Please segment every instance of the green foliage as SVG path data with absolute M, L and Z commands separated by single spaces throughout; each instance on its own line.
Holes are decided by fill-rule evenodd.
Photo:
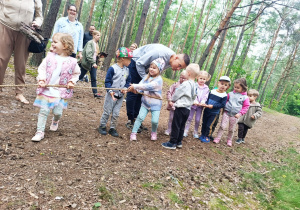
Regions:
M 285 107 L 285 113 L 296 116 L 300 116 L 300 91 L 299 91 L 294 94 L 289 96 L 287 102 L 286 106 Z
M 174 192 L 172 191 L 168 193 L 168 197 L 173 203 L 182 204 L 184 203 L 182 202 L 184 201 L 180 200 L 179 196 Z

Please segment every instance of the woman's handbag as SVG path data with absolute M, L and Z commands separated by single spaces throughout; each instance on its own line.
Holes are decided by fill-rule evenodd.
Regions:
M 29 48 L 28 46 L 28 51 L 32 53 L 40 53 L 45 52 L 46 46 L 47 41 L 48 43 L 48 39 L 46 38 L 39 43 L 33 40 L 30 43 Z

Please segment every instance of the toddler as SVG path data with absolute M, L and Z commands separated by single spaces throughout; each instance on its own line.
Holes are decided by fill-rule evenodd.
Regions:
M 117 122 L 125 93 L 127 88 L 129 87 L 130 81 L 130 77 L 129 70 L 127 67 L 130 63 L 133 56 L 131 51 L 128 48 L 122 47 L 117 50 L 116 55 L 117 59 L 117 63 L 108 68 L 105 81 L 105 88 L 120 88 L 120 89 L 124 88 L 126 89 L 120 90 L 107 90 L 107 93 L 105 97 L 105 101 L 103 107 L 103 113 L 100 121 L 100 125 L 98 130 L 100 134 L 105 135 L 107 134 L 106 127 L 107 122 L 111 113 L 112 113 L 110 128 L 108 133 L 114 137 L 118 137 L 119 135 L 116 130 Z
M 209 88 L 208 87 L 205 83 L 210 80 L 211 76 L 205 71 L 200 71 L 200 74 L 197 80 L 197 85 L 196 83 L 197 91 L 197 95 L 193 105 L 191 108 L 190 114 L 188 119 L 186 125 L 184 133 L 184 137 L 186 137 L 188 136 L 188 132 L 195 113 L 196 113 L 195 120 L 194 132 L 193 136 L 198 139 L 199 138 L 198 134 L 198 130 L 203 107 L 205 104 L 207 100 L 209 92 Z
M 187 71 L 183 70 L 180 75 L 179 81 L 175 83 L 172 85 L 171 86 L 167 92 L 167 97 L 168 103 L 167 110 L 169 110 L 170 114 L 169 112 L 168 129 L 164 132 L 166 133 L 164 134 L 169 136 L 171 132 L 171 127 L 174 114 L 175 107 L 173 102 L 172 101 L 172 96 L 174 95 L 175 91 L 180 85 L 181 84 L 185 81 L 186 81 L 187 77 L 186 72 Z
M 162 146 L 167 149 L 171 149 L 182 148 L 182 141 L 184 132 L 185 124 L 189 116 L 191 107 L 193 104 L 196 97 L 196 88 L 195 79 L 199 76 L 200 69 L 198 64 L 191 64 L 186 67 L 187 77 L 188 80 L 183 82 L 175 91 L 174 95 L 172 96 L 172 100 L 174 103 L 175 108 L 173 121 L 172 122 L 172 128 L 170 136 L 170 141 L 163 143 L 162 142 Z
M 162 89 L 163 81 L 160 75 L 161 71 L 163 70 L 166 62 L 162 58 L 158 58 L 151 62 L 148 73 L 142 80 L 139 84 L 133 84 L 128 88 L 128 92 L 137 92 L 138 91 L 145 94 L 142 98 L 142 104 L 138 115 L 133 127 L 132 132 L 130 136 L 130 140 L 134 141 L 138 140 L 137 139 L 136 135 L 141 125 L 149 111 L 151 112 L 151 123 L 152 125 L 151 140 L 157 140 L 157 130 L 160 112 L 162 105 L 162 100 L 161 100 L 162 93 Z M 153 96 L 149 97 L 145 95 Z M 154 98 L 151 97 L 157 97 Z M 156 99 L 159 98 L 161 99 Z
M 249 104 L 249 99 L 247 95 L 247 85 L 246 80 L 245 78 L 241 78 L 234 81 L 234 91 L 230 92 L 227 97 L 227 101 L 222 118 L 221 124 L 216 138 L 215 138 L 213 142 L 215 143 L 219 143 L 224 131 L 229 123 L 228 135 L 227 140 L 227 144 L 228 146 L 232 146 L 232 140 L 234 132 L 235 127 L 240 117 L 247 113 L 250 103 Z
M 40 111 L 38 116 L 37 131 L 35 135 L 32 139 L 32 141 L 41 141 L 44 137 L 44 132 L 47 119 L 51 109 L 52 110 L 54 117 L 52 118 L 52 122 L 50 128 L 51 131 L 56 131 L 58 128 L 58 124 L 60 119 L 62 115 L 63 109 L 67 108 L 67 99 L 72 98 L 74 85 L 78 80 L 80 72 L 80 69 L 75 58 L 70 57 L 74 49 L 74 45 L 72 37 L 70 35 L 61 33 L 56 33 L 53 37 L 53 42 L 51 43 L 52 51 L 54 52 L 49 52 L 46 57 L 42 62 L 38 69 L 38 73 L 37 80 L 39 86 L 37 90 L 37 97 L 32 105 L 40 107 Z M 67 86 L 67 88 L 46 87 L 46 85 L 60 85 Z
M 210 91 L 206 104 L 202 106 L 205 107 L 203 115 L 202 124 L 201 134 L 200 138 L 201 142 L 208 143 L 210 142 L 209 133 L 211 129 L 211 127 L 214 123 L 220 111 L 225 105 L 227 100 L 227 96 L 226 91 L 230 86 L 230 78 L 226 76 L 221 76 L 218 82 L 218 88 Z
M 256 103 L 256 99 L 259 95 L 259 93 L 257 90 L 251 89 L 248 91 L 248 95 L 250 102 L 250 106 L 246 114 L 239 118 L 238 125 L 238 138 L 236 141 L 237 144 L 244 143 L 245 143 L 244 139 L 245 139 L 248 129 L 251 129 L 255 123 L 257 119 L 261 117 L 262 113 L 262 109 L 260 104 L 257 101 Z

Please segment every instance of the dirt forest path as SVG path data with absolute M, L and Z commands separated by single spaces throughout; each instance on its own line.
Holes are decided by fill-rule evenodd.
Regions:
M 227 147 L 224 136 L 220 144 L 205 144 L 192 138 L 191 134 L 184 140 L 182 149 L 171 151 L 162 148 L 161 143 L 167 141 L 168 137 L 162 134 L 167 127 L 168 114 L 165 101 L 160 118 L 158 132 L 158 138 L 156 142 L 150 141 L 150 132 L 139 133 L 137 142 L 129 142 L 130 131 L 124 126 L 127 120 L 125 103 L 123 104 L 119 120 L 118 131 L 121 137 L 102 136 L 96 131 L 102 113 L 103 99 L 94 99 L 89 90 L 75 90 L 74 96 L 69 102 L 69 107 L 64 113 L 57 132 L 49 132 L 50 116 L 47 122 L 45 139 L 38 143 L 33 143 L 31 139 L 36 131 L 36 125 L 39 109 L 31 105 L 36 97 L 34 88 L 26 88 L 25 95 L 31 104 L 23 106 L 14 99 L 14 88 L 5 88 L 0 96 L 0 209 L 136 209 L 204 209 L 213 208 L 215 202 L 221 199 L 225 206 L 232 209 L 248 208 L 253 209 L 259 208 L 259 203 L 254 197 L 252 192 L 246 189 L 239 189 L 240 195 L 233 191 L 225 193 L 227 189 L 237 189 L 242 180 L 239 171 L 264 170 L 253 166 L 253 162 L 258 164 L 263 161 L 278 162 L 277 151 L 292 147 L 300 153 L 300 122 L 299 118 L 277 113 L 270 114 L 265 112 L 254 128 L 250 130 L 246 140 L 246 144 L 238 145 L 234 144 L 232 148 Z M 14 72 L 9 68 L 6 73 L 5 84 L 13 84 L 14 78 Z M 26 78 L 26 83 L 35 83 L 34 77 L 28 74 Z M 243 196 L 244 203 L 234 199 L 230 195 Z M 150 129 L 150 115 L 145 120 L 146 127 Z M 100 73 L 99 80 L 103 80 L 104 73 Z M 164 96 L 168 87 L 164 85 Z M 90 85 L 84 83 L 78 85 Z

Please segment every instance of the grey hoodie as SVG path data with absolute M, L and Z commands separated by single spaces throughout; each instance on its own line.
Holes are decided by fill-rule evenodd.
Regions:
M 178 108 L 180 107 L 184 107 L 190 110 L 192 106 L 197 95 L 196 92 L 196 85 L 194 81 L 192 80 L 186 80 L 188 81 L 184 81 L 178 88 L 177 87 L 174 94 L 172 97 L 172 101 L 175 102 L 174 106 Z

